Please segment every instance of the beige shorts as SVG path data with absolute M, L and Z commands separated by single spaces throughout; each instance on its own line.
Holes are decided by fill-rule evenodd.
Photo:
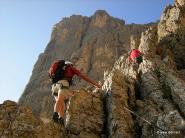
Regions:
M 69 82 L 66 80 L 61 80 L 56 83 L 52 85 L 52 95 L 54 96 L 61 95 L 68 96 L 69 92 L 70 94 L 69 86 Z

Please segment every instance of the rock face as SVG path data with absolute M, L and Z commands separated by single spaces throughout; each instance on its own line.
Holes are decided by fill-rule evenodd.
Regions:
M 50 137 L 56 138 L 61 137 L 65 137 L 66 135 L 65 128 L 60 125 L 51 122 L 43 123 L 39 118 L 34 116 L 32 110 L 28 107 L 24 106 L 20 106 L 15 103 L 16 102 L 9 101 L 5 101 L 4 103 L 0 105 L 0 137 L 3 138 L 21 138 L 19 137 L 26 138 L 42 138 L 40 137 L 48 138 L 52 138 Z
M 103 80 L 103 75 L 105 70 L 111 69 L 115 61 L 124 53 L 129 51 L 130 39 L 131 35 L 134 39 L 139 39 L 141 32 L 145 30 L 153 24 L 143 25 L 137 25 L 133 24 L 129 25 L 125 25 L 124 21 L 112 17 L 105 12 L 100 10 L 95 13 L 92 17 L 85 17 L 77 15 L 74 15 L 69 18 L 65 18 L 60 22 L 54 26 L 50 42 L 48 44 L 44 52 L 39 56 L 38 60 L 35 65 L 29 82 L 26 87 L 24 92 L 20 98 L 19 103 L 27 104 L 32 107 L 34 113 L 41 116 L 49 117 L 53 111 L 53 105 L 54 103 L 53 98 L 51 95 L 50 85 L 47 71 L 53 60 L 57 59 L 61 59 L 70 60 L 70 58 L 77 58 L 76 67 L 84 73 L 86 73 L 93 79 L 101 81 Z M 73 82 L 80 88 L 88 85 L 84 81 L 80 81 L 77 79 Z
M 134 121 L 130 112 L 128 112 L 125 108 L 133 107 L 132 101 L 135 101 L 135 94 L 134 87 L 133 83 L 129 84 L 125 81 L 125 77 L 124 76 L 121 72 L 120 70 L 115 69 L 106 76 L 105 82 L 103 87 L 104 87 L 105 96 L 104 97 L 105 110 L 106 118 L 106 131 L 107 137 L 116 137 L 114 138 L 121 137 L 134 137 L 135 134 L 134 129 Z
M 159 46 L 162 50 L 163 49 L 161 54 L 164 59 L 166 56 L 170 56 L 170 52 L 174 53 L 173 54 L 173 57 L 178 69 L 184 69 L 185 67 L 185 60 L 184 56 L 185 50 L 185 27 L 185 5 L 184 0 L 176 0 L 174 6 L 168 5 L 170 6 L 167 6 L 163 13 L 161 17 L 161 19 L 158 25 L 158 32 Z
M 144 61 L 140 67 L 141 74 L 140 79 L 140 86 L 139 90 L 141 94 L 139 98 L 146 102 L 145 103 L 146 106 L 142 109 L 139 109 L 138 112 L 143 115 L 143 117 L 152 122 L 155 122 L 157 126 L 158 126 L 164 131 L 168 131 L 168 134 L 165 136 L 160 133 L 158 134 L 153 134 L 153 136 L 158 137 L 182 137 L 185 130 L 184 114 L 182 108 L 179 106 L 183 103 L 182 100 L 185 95 L 182 89 L 183 89 L 185 85 L 185 81 L 179 78 L 179 74 L 176 74 L 172 64 L 165 63 L 159 56 L 154 54 L 149 53 L 155 53 L 157 49 L 155 48 L 157 43 L 154 45 L 150 45 L 149 50 L 145 51 L 145 47 L 149 48 L 147 44 L 153 42 L 154 39 L 156 39 L 154 34 L 157 32 L 156 28 L 152 28 L 140 39 L 146 39 L 150 36 L 154 36 L 147 40 L 146 46 L 140 45 L 140 50 L 144 52 L 144 50 L 146 55 L 149 55 Z M 153 133 L 149 133 L 149 128 L 148 124 L 143 124 L 142 137 L 148 137 Z M 173 131 L 171 135 L 169 131 Z M 158 130 L 159 133 L 162 130 Z M 146 131 L 147 129 L 148 127 L 148 131 Z M 178 103 L 177 100 L 175 100 L 178 99 Z M 148 114 L 145 113 L 148 112 Z
M 72 98 L 68 107 L 68 110 L 66 114 L 66 128 L 68 131 L 68 135 L 69 137 L 92 138 L 97 138 L 105 136 L 104 127 L 104 116 L 103 103 L 101 100 L 101 95 L 100 93 L 96 93 L 92 94 L 88 92 L 85 90 L 81 90 L 73 97 Z
M 83 138 L 97 138 L 105 136 L 104 127 L 104 115 L 103 102 L 101 102 L 102 97 L 100 93 L 96 93 L 92 94 L 84 90 L 80 90 L 70 101 L 67 108 L 65 126 L 55 123 L 49 118 L 40 118 L 35 116 L 30 108 L 22 105 L 18 105 L 14 102 L 10 101 L 6 101 L 0 105 L 0 138 L 19 138 L 21 137 L 26 138 L 42 138 L 40 137 L 49 138 L 74 138 L 78 137 Z
M 185 133 L 184 106 L 185 88 L 185 80 L 181 79 L 179 76 L 171 66 L 162 61 L 160 56 L 155 54 L 157 49 L 157 38 L 156 36 L 158 28 L 154 27 L 150 28 L 143 33 L 140 42 L 139 49 L 146 55 L 142 64 L 140 65 L 139 72 L 133 70 L 132 65 L 129 65 L 127 59 L 127 55 L 121 56 L 116 62 L 111 72 L 107 73 L 106 74 L 104 85 L 105 97 L 107 112 L 107 131 L 108 137 L 149 137 L 183 137 Z M 137 121 L 135 117 L 140 117 Z
M 185 62 L 184 54 L 185 52 L 185 33 L 184 29 L 185 25 L 184 13 L 185 9 L 185 0 L 176 0 L 173 6 L 168 6 L 164 11 L 158 24 L 138 25 L 135 24 L 127 25 L 121 20 L 112 17 L 104 11 L 98 11 L 91 17 L 86 17 L 74 15 L 69 18 L 65 18 L 54 27 L 50 41 L 44 52 L 40 55 L 38 60 L 34 67 L 32 75 L 28 84 L 24 92 L 19 101 L 20 106 L 13 102 L 7 101 L 0 106 L 0 137 L 54 137 L 87 138 L 97 138 L 101 137 L 116 138 L 130 137 L 159 138 L 177 137 L 178 138 L 184 137 L 185 133 Z M 95 90 L 79 79 L 75 79 L 76 89 L 76 94 L 68 102 L 66 106 L 65 127 L 51 122 L 50 117 L 53 111 L 54 100 L 50 91 L 50 85 L 47 75 L 47 71 L 51 63 L 55 59 L 60 59 L 62 58 L 68 60 L 72 58 L 76 58 L 75 66 L 95 80 L 100 80 L 103 85 L 101 90 Z M 143 61 L 137 70 L 128 60 L 129 52 L 130 48 L 137 48 L 144 54 Z M 30 109 L 22 105 L 29 105 L 33 110 L 33 114 Z

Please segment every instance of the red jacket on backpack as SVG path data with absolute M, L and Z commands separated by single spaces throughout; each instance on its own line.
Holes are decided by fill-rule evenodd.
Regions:
M 139 50 L 135 49 L 133 49 L 130 54 L 129 59 L 129 61 L 134 61 L 134 59 L 140 55 L 143 55 Z

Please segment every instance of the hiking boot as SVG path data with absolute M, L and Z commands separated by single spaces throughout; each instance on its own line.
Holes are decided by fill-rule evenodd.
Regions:
M 58 122 L 59 116 L 57 112 L 54 112 L 52 118 L 54 122 Z
M 64 125 L 64 120 L 61 116 L 59 119 L 58 117 L 58 122 L 57 123 Z

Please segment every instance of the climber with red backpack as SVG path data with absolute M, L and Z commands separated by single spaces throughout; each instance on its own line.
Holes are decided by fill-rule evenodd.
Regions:
M 139 50 L 135 49 L 131 49 L 133 50 L 131 51 L 128 59 L 129 61 L 129 63 L 133 63 L 133 66 L 137 68 L 138 68 L 140 64 L 143 60 L 143 52 L 142 54 Z
M 102 86 L 96 82 L 95 81 L 90 79 L 88 76 L 82 73 L 77 69 L 75 68 L 71 62 L 69 62 L 62 60 L 56 60 L 51 66 L 49 70 L 49 76 L 52 83 L 52 93 L 55 98 L 56 102 L 54 106 L 54 113 L 52 117 L 53 121 L 64 125 L 64 119 L 65 103 L 64 101 L 74 95 L 70 90 L 69 87 L 70 87 L 73 76 L 76 75 L 88 82 L 94 85 L 99 88 Z

